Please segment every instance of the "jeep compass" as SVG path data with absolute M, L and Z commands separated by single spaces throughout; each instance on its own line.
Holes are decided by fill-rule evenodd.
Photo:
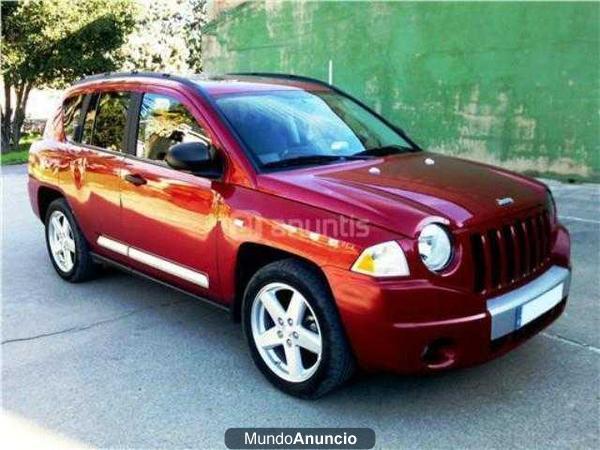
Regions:
M 147 73 L 120 73 L 88 77 L 67 90 L 61 105 L 47 124 L 42 139 L 31 147 L 29 159 L 29 195 L 34 211 L 44 223 L 48 253 L 58 275 L 71 283 L 91 279 L 100 265 L 111 265 L 158 281 L 223 308 L 241 323 L 254 363 L 270 382 L 287 393 L 313 399 L 346 382 L 356 369 L 402 373 L 427 373 L 478 364 L 507 352 L 552 322 L 564 311 L 570 283 L 569 233 L 559 222 L 551 193 L 543 183 L 499 168 L 429 152 L 420 148 L 403 130 L 340 89 L 310 78 L 276 74 L 234 74 L 217 77 L 184 77 Z

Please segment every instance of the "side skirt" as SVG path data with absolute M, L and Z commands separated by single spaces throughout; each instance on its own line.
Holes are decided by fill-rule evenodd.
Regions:
M 227 306 L 206 298 L 197 295 L 159 279 L 144 273 L 108 258 L 91 252 L 94 261 L 101 264 L 106 264 L 120 270 L 140 277 L 154 282 L 172 289 L 187 295 L 195 299 L 216 307 L 219 309 L 228 313 L 233 317 L 232 310 L 231 308 Z

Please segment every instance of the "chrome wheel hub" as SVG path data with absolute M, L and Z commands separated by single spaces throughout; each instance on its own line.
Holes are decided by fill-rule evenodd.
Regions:
M 66 216 L 60 211 L 54 211 L 51 215 L 49 222 L 48 235 L 49 243 L 52 257 L 57 266 L 65 273 L 69 272 L 73 269 L 75 262 L 75 243 L 72 229 Z
M 261 289 L 253 301 L 251 312 L 251 329 L 253 338 L 259 353 L 265 363 L 276 375 L 290 382 L 301 382 L 310 378 L 317 370 L 321 361 L 322 351 L 322 337 L 317 318 L 307 300 L 299 291 L 284 283 L 270 283 Z

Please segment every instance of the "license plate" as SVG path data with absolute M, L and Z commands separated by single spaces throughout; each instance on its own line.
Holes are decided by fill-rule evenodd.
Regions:
M 519 325 L 521 327 L 532 321 L 558 304 L 563 299 L 563 283 L 560 284 L 533 300 L 525 304 L 521 307 Z

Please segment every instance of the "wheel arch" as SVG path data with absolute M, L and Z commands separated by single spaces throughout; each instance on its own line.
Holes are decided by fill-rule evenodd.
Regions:
M 231 312 L 234 322 L 241 322 L 241 313 L 244 293 L 250 280 L 260 269 L 273 262 L 289 259 L 294 259 L 303 263 L 312 270 L 323 280 L 332 295 L 328 280 L 322 269 L 315 263 L 304 257 L 297 254 L 268 245 L 251 242 L 245 242 L 239 246 L 236 259 L 235 270 L 235 296 L 232 303 Z
M 46 214 L 51 203 L 58 198 L 63 198 L 66 202 L 66 197 L 60 190 L 43 185 L 39 187 L 37 194 L 37 201 L 38 207 L 39 217 L 42 222 L 45 222 Z

